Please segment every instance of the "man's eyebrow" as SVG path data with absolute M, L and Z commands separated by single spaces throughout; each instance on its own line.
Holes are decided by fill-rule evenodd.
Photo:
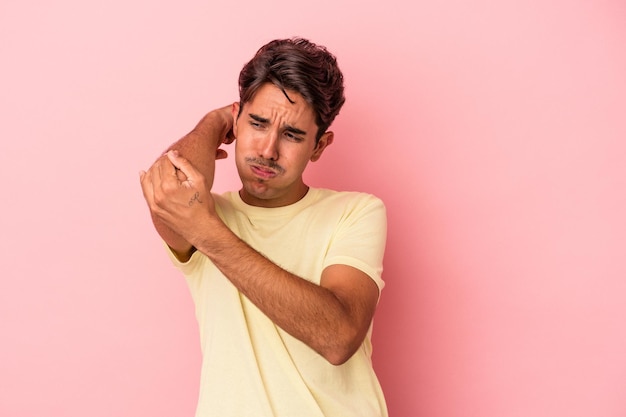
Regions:
M 306 135 L 306 131 L 304 131 L 291 125 L 285 125 L 284 127 L 285 131 L 288 131 L 294 134 L 301 135 Z
M 301 135 L 306 135 L 306 131 L 303 130 L 291 125 L 288 124 L 284 126 L 285 131 L 288 131 L 294 134 Z M 252 119 L 260 123 L 267 124 L 271 122 L 270 119 L 251 113 L 248 113 L 248 116 Z
M 270 119 L 268 119 L 252 113 L 250 113 L 248 114 L 250 118 L 260 123 L 265 123 L 265 124 L 270 122 Z

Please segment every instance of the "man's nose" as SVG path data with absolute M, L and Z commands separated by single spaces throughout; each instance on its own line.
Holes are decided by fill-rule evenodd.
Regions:
M 260 144 L 259 152 L 259 156 L 265 159 L 270 160 L 276 161 L 279 157 L 278 148 L 278 133 L 270 130 L 262 140 Z

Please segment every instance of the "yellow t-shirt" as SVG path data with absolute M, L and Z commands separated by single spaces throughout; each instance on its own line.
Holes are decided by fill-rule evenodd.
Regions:
M 172 254 L 172 261 L 185 275 L 194 301 L 200 334 L 203 358 L 199 399 L 196 417 L 387 417 L 385 400 L 371 363 L 371 329 L 359 350 L 344 364 L 335 367 L 313 350 L 281 329 L 236 289 L 205 255 L 196 251 L 188 262 L 180 264 Z M 276 208 L 264 208 L 246 205 L 235 191 L 215 197 L 218 214 L 236 235 L 282 268 L 318 285 L 324 267 L 335 264 L 345 264 L 362 270 L 372 278 L 381 290 L 384 285 L 381 276 L 386 234 L 386 215 L 383 203 L 374 196 L 362 193 L 342 192 L 311 188 L 304 198 L 292 205 Z

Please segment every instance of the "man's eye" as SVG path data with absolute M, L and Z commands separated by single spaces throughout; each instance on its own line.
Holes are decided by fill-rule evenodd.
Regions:
M 299 137 L 290 132 L 285 132 L 285 136 L 290 140 L 299 142 L 302 141 L 302 138 Z

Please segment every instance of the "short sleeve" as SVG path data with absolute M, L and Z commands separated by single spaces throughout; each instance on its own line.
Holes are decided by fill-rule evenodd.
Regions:
M 369 194 L 360 194 L 358 199 L 347 206 L 334 235 L 324 262 L 324 267 L 337 264 L 341 264 L 351 266 L 362 271 L 372 278 L 380 289 L 384 288 L 384 283 L 382 279 L 383 261 L 387 232 L 387 223 L 385 206 L 381 200 Z

